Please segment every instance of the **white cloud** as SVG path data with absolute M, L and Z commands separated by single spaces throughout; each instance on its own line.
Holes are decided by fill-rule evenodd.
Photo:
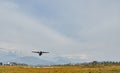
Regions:
M 19 47 L 22 48 L 30 54 L 32 49 L 35 48 L 48 48 L 47 50 L 56 52 L 56 54 L 65 54 L 65 55 L 69 54 L 73 55 L 76 54 L 81 55 L 81 53 L 87 55 L 95 56 L 96 58 L 99 57 L 111 57 L 119 55 L 119 40 L 120 34 L 119 24 L 120 14 L 119 16 L 120 11 L 119 6 L 120 8 L 119 2 L 110 0 L 111 1 L 105 0 L 107 1 L 101 0 L 103 1 L 95 0 L 90 1 L 86 0 L 82 1 L 77 0 L 73 1 L 72 0 L 68 1 L 62 1 L 64 0 L 59 1 L 55 1 L 55 0 L 50 1 L 46 0 L 47 1 L 37 1 L 38 5 L 34 5 L 36 3 L 30 3 L 30 6 L 36 6 L 36 9 L 33 9 L 29 8 L 29 4 L 24 10 L 23 12 L 20 8 L 19 10 L 20 4 L 13 3 L 8 1 L 4 2 L 5 1 L 1 2 L 0 7 L 2 7 L 0 11 L 0 32 L 1 36 L 0 37 L 1 43 L 0 47 L 11 48 L 15 48 L 18 50 Z M 38 14 L 39 19 L 35 19 L 33 16 L 36 14 L 33 13 L 33 15 L 25 14 L 28 12 L 27 9 L 35 10 L 39 12 Z M 44 16 L 40 17 L 39 15 L 43 15 Z M 45 7 L 40 6 L 39 5 L 43 5 Z M 62 33 L 60 33 L 56 32 L 58 31 Z M 43 10 L 43 13 L 40 11 Z M 26 13 L 24 13 L 25 10 Z M 33 12 L 35 12 L 34 11 L 30 11 Z M 37 6 L 38 6 L 38 10 L 37 7 Z M 15 46 L 17 47 L 12 47 Z M 84 55 L 83 58 L 85 57 Z
M 92 57 L 93 56 L 89 56 L 85 54 L 74 54 L 70 55 L 65 55 L 63 56 L 71 59 L 88 59 Z
M 31 17 L 19 10 L 19 8 L 16 9 L 16 5 L 18 7 L 20 7 L 13 3 L 6 2 L 2 3 L 3 8 L 0 11 L 0 17 L 1 15 L 0 20 L 1 18 L 0 23 L 0 31 L 1 29 L 0 35 L 1 33 L 0 40 L 1 40 L 0 43 L 1 43 L 0 47 L 11 49 L 14 48 L 14 50 L 25 52 L 23 53 L 26 54 L 26 51 L 29 51 L 29 55 L 30 53 L 33 48 L 47 48 L 50 50 L 53 50 L 51 49 L 56 48 L 56 50 L 61 50 L 62 47 L 67 46 L 73 44 L 74 41 L 75 43 L 75 41 L 68 38 L 61 34 L 60 34 L 57 32 L 46 26 L 41 23 L 40 22 L 40 21 Z M 41 49 L 37 49 L 39 50 Z

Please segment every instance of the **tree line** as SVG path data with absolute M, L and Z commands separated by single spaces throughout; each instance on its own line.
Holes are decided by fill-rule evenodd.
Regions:
M 93 61 L 91 62 L 79 63 L 74 64 L 70 63 L 68 64 L 56 65 L 57 66 L 80 66 L 87 67 L 91 67 L 104 66 L 120 66 L 120 62 L 110 61 L 103 61 L 101 62 L 97 61 Z
M 116 66 L 120 66 L 120 62 L 108 61 L 103 61 L 101 62 L 95 61 L 87 63 L 75 64 L 77 65 L 90 66 L 90 67 L 99 66 L 114 66 L 112 65 Z

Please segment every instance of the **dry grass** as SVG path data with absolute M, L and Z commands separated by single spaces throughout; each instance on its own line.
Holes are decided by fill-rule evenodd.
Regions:
M 120 66 L 110 66 L 98 67 L 90 68 L 86 67 L 74 66 L 58 67 L 52 67 L 48 68 L 50 67 L 46 68 L 37 68 L 27 67 L 13 66 L 0 66 L 0 73 L 120 73 Z

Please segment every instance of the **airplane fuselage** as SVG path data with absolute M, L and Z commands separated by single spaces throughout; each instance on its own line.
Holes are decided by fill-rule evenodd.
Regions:
M 40 57 L 43 53 L 49 53 L 49 52 L 37 51 L 31 51 L 34 53 L 38 53 Z

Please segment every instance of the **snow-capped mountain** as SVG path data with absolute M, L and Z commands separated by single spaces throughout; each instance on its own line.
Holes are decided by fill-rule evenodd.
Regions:
M 89 60 L 87 59 L 83 59 L 75 57 L 69 58 L 71 57 L 62 57 L 58 56 L 60 57 L 55 57 L 54 60 L 56 64 L 68 64 L 69 63 L 73 64 L 86 62 Z
M 53 65 L 55 63 L 45 60 L 35 57 L 31 56 L 24 56 L 26 57 L 22 57 L 12 60 L 12 62 L 21 63 L 27 64 L 30 65 Z
M 0 62 L 3 62 L 4 63 L 9 61 L 20 57 L 20 56 L 12 52 L 4 51 L 0 50 Z

